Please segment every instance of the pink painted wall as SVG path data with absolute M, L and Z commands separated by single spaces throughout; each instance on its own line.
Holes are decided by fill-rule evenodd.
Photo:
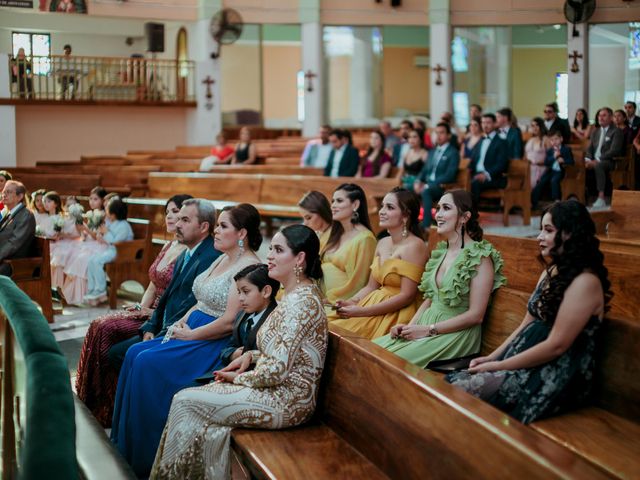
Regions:
M 34 166 L 37 161 L 55 161 L 78 160 L 82 154 L 91 155 L 125 154 L 127 150 L 142 149 L 167 150 L 186 143 L 186 118 L 188 109 L 183 107 L 85 106 L 33 105 L 35 106 L 16 106 L 16 130 L 17 166 Z

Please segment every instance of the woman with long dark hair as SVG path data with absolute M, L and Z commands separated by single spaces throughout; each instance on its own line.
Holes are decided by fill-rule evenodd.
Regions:
M 530 164 L 530 180 L 532 189 L 536 185 L 546 170 L 545 164 L 546 152 L 550 145 L 546 136 L 548 132 L 543 119 L 539 117 L 535 117 L 531 120 L 530 129 L 531 137 L 527 142 L 524 150 L 526 159 Z
M 421 367 L 425 367 L 430 361 L 459 358 L 479 352 L 481 344 L 481 326 L 491 293 L 506 282 L 502 271 L 502 258 L 490 243 L 483 239 L 483 232 L 478 221 L 478 212 L 469 192 L 462 190 L 452 190 L 445 193 L 438 202 L 436 218 L 438 233 L 447 239 L 438 243 L 426 265 L 419 288 L 424 296 L 424 300 L 410 322 L 401 322 L 390 330 L 390 334 L 378 339 L 376 343 L 399 356 Z
M 328 304 L 327 313 L 329 320 L 338 318 L 335 309 L 330 308 L 338 300 L 348 299 L 366 285 L 369 274 L 369 267 L 373 258 L 376 246 L 376 239 L 371 230 L 365 194 L 361 187 L 355 184 L 342 184 L 334 191 L 331 208 L 333 221 L 326 244 L 321 251 L 323 277 L 320 286 Z
M 388 178 L 392 165 L 392 159 L 385 150 L 385 136 L 381 131 L 377 130 L 371 133 L 370 138 L 370 145 L 365 155 L 361 158 L 356 178 Z
M 322 251 L 328 240 L 333 220 L 332 217 L 331 206 L 325 195 L 317 191 L 308 191 L 298 203 L 298 205 L 304 225 L 315 231 L 319 238 L 320 242 L 320 248 Z
M 578 108 L 576 112 L 573 124 L 571 131 L 576 138 L 581 141 L 588 141 L 590 137 L 593 130 L 593 126 L 589 123 L 589 119 L 587 111 L 583 108 Z
M 230 479 L 230 432 L 233 427 L 279 429 L 298 425 L 310 419 L 314 412 L 326 353 L 328 336 L 327 324 L 320 293 L 313 282 L 322 276 L 319 255 L 319 241 L 314 231 L 303 225 L 292 225 L 274 235 L 267 259 L 270 277 L 280 282 L 286 294 L 258 331 L 255 350 L 245 352 L 223 369 L 215 372 L 217 382 L 198 388 L 187 389 L 175 394 L 151 475 L 151 479 L 205 478 Z
M 520 326 L 490 355 L 472 360 L 469 370 L 452 374 L 446 378 L 449 382 L 489 402 L 525 424 L 564 410 L 579 407 L 588 399 L 591 390 L 595 364 L 596 345 L 604 315 L 611 296 L 608 274 L 595 232 L 595 226 L 586 207 L 573 199 L 551 205 L 543 214 L 538 242 L 544 270 L 528 304 L 527 312 Z
M 367 285 L 350 298 L 336 302 L 337 312 L 340 319 L 331 323 L 369 338 L 375 338 L 386 334 L 390 328 L 400 322 L 408 322 L 413 316 L 418 305 L 416 298 L 417 286 L 423 271 L 427 255 L 427 251 L 419 224 L 420 200 L 414 192 L 397 186 L 384 197 L 379 215 L 380 219 L 380 226 L 386 229 L 389 235 L 378 242 Z

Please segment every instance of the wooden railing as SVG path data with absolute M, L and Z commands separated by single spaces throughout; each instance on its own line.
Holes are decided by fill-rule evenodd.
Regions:
M 150 103 L 176 103 L 195 102 L 195 66 L 193 61 L 159 60 L 140 58 L 121 58 L 53 55 L 48 57 L 36 56 L 10 59 L 8 64 L 12 99 L 36 100 Z

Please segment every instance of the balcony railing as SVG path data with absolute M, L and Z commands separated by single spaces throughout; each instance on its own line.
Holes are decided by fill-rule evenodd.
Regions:
M 53 55 L 48 57 L 38 56 L 10 59 L 9 66 L 12 99 L 59 101 L 69 101 L 152 103 L 176 103 L 195 102 L 195 66 L 193 61 L 159 60 L 140 58 L 118 58 Z

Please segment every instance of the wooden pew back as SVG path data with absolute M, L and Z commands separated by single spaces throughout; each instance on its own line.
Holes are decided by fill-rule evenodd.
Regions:
M 332 326 L 328 357 L 325 367 L 317 416 L 341 437 L 391 478 L 424 478 L 428 471 L 428 478 L 467 478 L 472 471 L 474 478 L 551 478 L 602 475 L 596 468 L 574 457 L 570 451 L 516 422 L 509 421 L 507 416 L 428 372 L 410 364 L 366 340 Z
M 90 191 L 96 186 L 101 185 L 102 176 L 93 174 L 66 174 L 44 173 L 21 173 L 14 178 L 22 182 L 29 192 L 42 188 L 48 191 L 54 190 L 63 195 L 89 195 Z

